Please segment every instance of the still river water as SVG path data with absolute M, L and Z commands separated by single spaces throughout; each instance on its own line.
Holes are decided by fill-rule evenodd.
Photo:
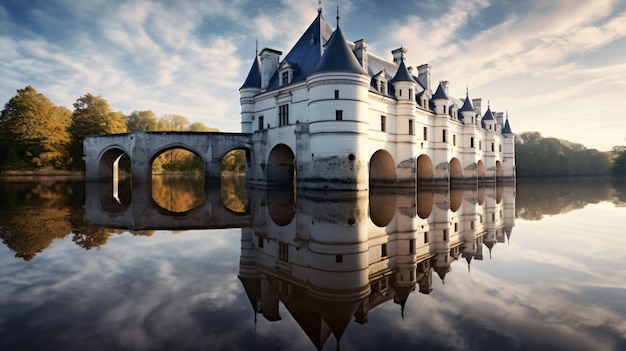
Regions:
M 244 188 L 240 179 L 224 180 L 220 191 L 189 179 L 160 179 L 153 187 L 120 185 L 118 189 L 75 181 L 0 182 L 0 238 L 0 350 L 303 350 L 328 349 L 359 350 L 626 350 L 626 187 L 602 180 L 519 181 L 516 187 L 485 187 L 447 191 L 423 190 L 414 195 L 405 191 L 379 190 L 367 193 L 267 192 Z

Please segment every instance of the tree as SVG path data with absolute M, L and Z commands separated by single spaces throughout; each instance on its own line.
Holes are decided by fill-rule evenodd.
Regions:
M 188 130 L 192 132 L 219 132 L 219 129 L 206 126 L 206 125 L 200 122 L 194 122 L 189 126 Z
M 181 115 L 173 114 L 164 114 L 159 120 L 157 129 L 160 131 L 185 131 L 187 126 L 189 125 L 189 120 L 185 117 Z
M 69 158 L 68 147 L 70 140 L 69 128 L 71 112 L 63 107 L 57 107 L 45 96 L 37 91 L 31 86 L 27 86 L 23 89 L 18 89 L 17 94 L 8 101 L 0 115 L 0 123 L 1 127 L 0 137 L 2 148 L 0 160 L 4 166 L 8 166 L 20 168 L 33 166 L 62 168 L 66 166 Z
M 127 132 L 126 122 L 127 118 L 120 112 L 112 112 L 107 101 L 100 96 L 95 96 L 89 93 L 79 98 L 73 105 L 75 109 L 72 116 L 71 130 L 72 136 L 72 146 L 71 150 L 75 168 L 82 168 L 81 160 L 82 152 L 82 142 L 85 136 L 92 135 L 101 135 L 121 133 Z
M 149 110 L 144 111 L 140 111 L 134 110 L 130 115 L 127 122 L 127 128 L 129 132 L 138 131 L 156 131 L 158 126 L 157 118 L 153 111 Z
M 614 162 L 611 171 L 612 175 L 619 177 L 626 177 L 626 146 L 614 146 L 612 152 L 614 156 Z

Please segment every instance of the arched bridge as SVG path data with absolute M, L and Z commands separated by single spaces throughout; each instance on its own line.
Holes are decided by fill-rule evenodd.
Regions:
M 134 132 L 130 133 L 98 136 L 85 136 L 83 143 L 83 159 L 86 165 L 85 178 L 87 182 L 93 182 L 117 180 L 119 159 L 126 154 L 131 162 L 133 183 L 151 182 L 153 160 L 163 152 L 173 149 L 184 149 L 194 153 L 203 160 L 205 171 L 205 181 L 210 182 L 219 181 L 221 160 L 225 154 L 232 150 L 243 149 L 249 154 L 251 139 L 251 134 L 235 133 L 189 132 Z

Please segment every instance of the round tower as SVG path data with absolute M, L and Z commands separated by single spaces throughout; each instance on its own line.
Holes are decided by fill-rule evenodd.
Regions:
M 240 92 L 241 118 L 241 133 L 252 133 L 254 130 L 253 125 L 255 101 L 253 97 L 261 92 L 261 67 L 258 56 L 256 55 L 245 82 L 239 90 Z

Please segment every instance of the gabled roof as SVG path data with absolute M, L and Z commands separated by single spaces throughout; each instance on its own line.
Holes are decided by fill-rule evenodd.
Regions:
M 323 47 L 331 37 L 333 30 L 324 19 L 319 11 L 317 16 L 285 57 L 284 60 L 296 68 L 291 83 L 302 81 L 311 73 L 312 73 L 322 57 Z M 279 87 L 279 74 L 278 72 L 271 78 L 268 91 Z
M 438 87 L 435 93 L 432 97 L 433 100 L 440 99 L 449 100 L 449 98 L 442 83 L 440 82 Z
M 502 133 L 507 134 L 513 134 L 509 123 L 508 116 L 505 121 L 505 124 L 503 130 L 502 128 Z
M 261 88 L 261 75 L 260 64 L 258 56 L 256 56 L 246 79 L 244 83 L 240 89 L 247 88 Z
M 406 81 L 416 83 L 415 79 L 412 76 L 409 72 L 405 65 L 404 60 L 401 60 L 401 62 L 399 66 L 395 76 L 393 77 L 392 82 Z
M 318 64 L 312 72 L 340 71 L 367 74 L 355 56 L 343 34 L 340 27 L 338 26 L 326 45 L 326 48 L 322 57 Z

